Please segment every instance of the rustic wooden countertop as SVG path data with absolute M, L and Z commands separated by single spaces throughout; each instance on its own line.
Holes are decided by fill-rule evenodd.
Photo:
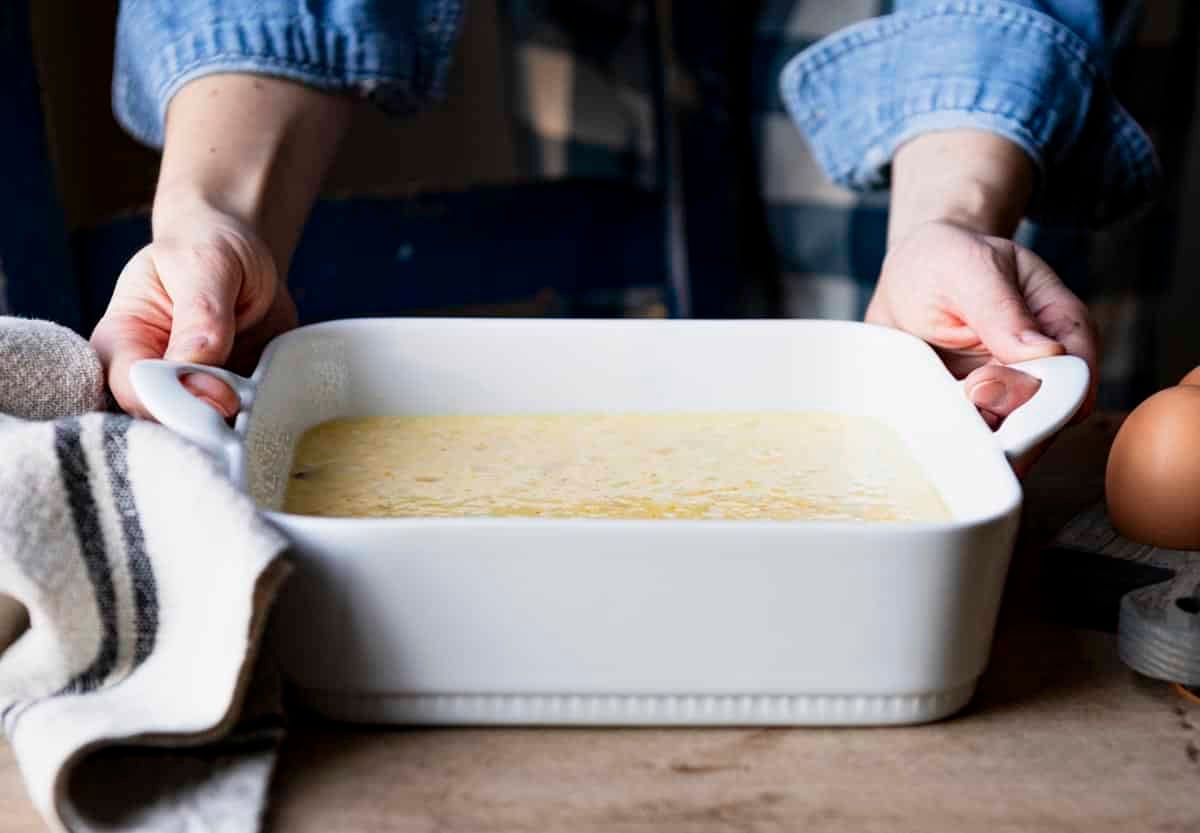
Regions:
M 1138 677 L 1119 663 L 1112 635 L 1045 622 L 1040 613 L 1041 548 L 1064 522 L 1101 493 L 1104 459 L 1118 420 L 1102 415 L 1064 433 L 1026 482 L 1026 514 L 990 666 L 973 703 L 961 715 L 936 725 L 890 729 L 636 730 L 377 730 L 312 725 L 294 727 L 280 765 L 267 830 L 288 833 L 383 833 L 387 831 L 490 831 L 494 833 L 617 831 L 909 831 L 958 833 L 1020 831 L 1200 831 L 1200 707 L 1186 701 L 1164 684 Z M 0 827 L 7 833 L 41 831 L 7 747 L 0 745 Z

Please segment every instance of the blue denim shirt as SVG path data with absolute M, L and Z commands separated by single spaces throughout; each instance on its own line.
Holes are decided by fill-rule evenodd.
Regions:
M 252 72 L 291 79 L 320 89 L 349 92 L 369 97 L 393 113 L 412 110 L 442 96 L 452 48 L 461 24 L 463 0 L 122 0 L 119 12 L 112 92 L 115 115 L 124 128 L 140 141 L 161 148 L 165 115 L 170 98 L 188 81 L 211 73 Z
M 851 26 L 817 42 L 788 62 L 781 76 L 781 92 L 789 112 L 806 137 L 822 167 L 834 182 L 862 191 L 886 187 L 892 155 L 902 143 L 928 130 L 977 127 L 1007 137 L 1028 152 L 1041 176 L 1029 216 L 1042 222 L 1101 225 L 1144 205 L 1157 187 L 1158 167 L 1150 140 L 1114 97 L 1108 83 L 1113 34 L 1106 31 L 1103 0 L 897 0 L 894 13 Z
M 1156 185 L 1157 165 L 1148 137 L 1114 99 L 1107 82 L 1110 43 L 1100 0 L 897 0 L 894 13 L 848 27 L 804 50 L 785 67 L 781 80 L 784 101 L 827 174 L 836 182 L 862 191 L 886 186 L 890 160 L 898 145 L 923 131 L 974 126 L 1004 135 L 1025 149 L 1041 171 L 1032 214 L 1036 219 L 1102 223 L 1142 206 Z M 166 105 L 185 82 L 207 74 L 239 71 L 278 75 L 321 88 L 367 95 L 391 111 L 411 110 L 442 94 L 452 46 L 461 23 L 461 0 L 123 0 L 119 18 L 113 93 L 115 113 L 123 126 L 144 143 L 161 146 Z

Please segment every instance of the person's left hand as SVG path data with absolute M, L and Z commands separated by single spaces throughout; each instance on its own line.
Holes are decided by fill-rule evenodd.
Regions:
M 993 429 L 1009 414 L 1032 397 L 1041 383 L 1036 378 L 1003 365 L 1064 353 L 1076 355 L 1087 361 L 1092 379 L 1088 395 L 1074 421 L 1084 419 L 1094 407 L 1097 385 L 1098 333 L 1085 304 L 1066 287 L 1051 268 L 1033 252 L 1005 238 L 990 236 L 947 222 L 927 222 L 915 229 L 887 253 L 876 290 L 866 312 L 866 321 L 905 330 L 934 346 L 955 378 L 963 378 L 967 395 Z
M 141 418 L 152 418 L 132 386 L 129 369 L 139 360 L 160 358 L 226 367 L 239 373 L 251 372 L 267 340 L 296 326 L 296 307 L 279 277 L 271 252 L 253 228 L 207 205 L 170 222 L 161 216 L 155 225 L 156 239 L 133 256 L 118 278 L 108 309 L 95 328 L 90 341 L 103 363 L 114 399 L 125 412 Z M 238 396 L 223 382 L 204 374 L 185 374 L 184 385 L 226 418 L 238 413 Z

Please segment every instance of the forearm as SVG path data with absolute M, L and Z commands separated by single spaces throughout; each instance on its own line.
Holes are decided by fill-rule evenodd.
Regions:
M 901 146 L 894 155 L 888 235 L 889 248 L 905 238 L 915 228 L 929 221 L 945 221 L 990 235 L 1010 237 L 1026 211 L 1033 189 L 1035 172 L 1032 160 L 1017 145 L 995 134 L 978 130 L 950 130 L 925 133 Z
M 284 80 L 244 74 L 208 75 L 185 85 L 172 100 L 167 114 L 165 146 L 152 219 L 156 240 L 181 228 L 198 209 L 221 211 L 255 229 L 273 253 L 278 274 L 285 275 L 304 224 L 350 120 L 350 100 Z

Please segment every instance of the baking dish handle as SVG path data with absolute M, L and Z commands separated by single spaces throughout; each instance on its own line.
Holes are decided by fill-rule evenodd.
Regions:
M 215 377 L 234 389 L 243 411 L 253 403 L 255 388 L 253 381 L 223 369 L 201 364 L 152 359 L 135 362 L 130 369 L 130 384 L 148 412 L 163 425 L 197 445 L 213 457 L 231 479 L 240 486 L 244 481 L 244 447 L 240 437 L 214 409 L 189 392 L 182 382 L 182 376 L 192 373 L 201 373 Z
M 1060 355 L 1007 365 L 1040 379 L 1042 384 L 1030 400 L 1007 416 L 993 436 L 1010 461 L 1022 456 L 1065 426 L 1081 406 L 1088 392 L 1090 376 L 1086 362 L 1077 356 Z

